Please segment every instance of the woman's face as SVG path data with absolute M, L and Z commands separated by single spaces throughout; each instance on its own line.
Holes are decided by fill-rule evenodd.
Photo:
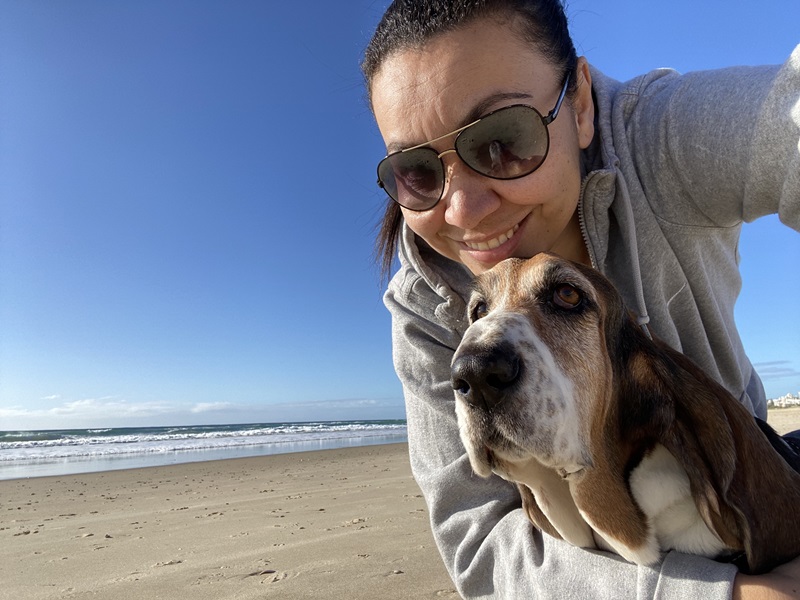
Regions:
M 443 197 L 434 208 L 419 213 L 402 208 L 404 217 L 411 229 L 442 254 L 465 265 L 476 275 L 509 257 L 527 258 L 543 251 L 551 251 L 573 260 L 589 262 L 577 217 L 581 180 L 579 150 L 588 146 L 594 133 L 590 78 L 586 61 L 580 58 L 577 95 L 564 101 L 557 119 L 549 124 L 550 150 L 543 164 L 533 173 L 516 180 L 494 180 L 469 169 L 453 152 L 443 155 L 447 180 Z M 467 124 L 469 115 L 479 108 L 480 115 L 513 104 L 530 104 L 544 116 L 555 106 L 565 75 L 510 29 L 512 24 L 482 19 L 471 26 L 435 37 L 420 50 L 401 50 L 389 56 L 373 79 L 371 94 L 374 114 L 389 152 L 425 143 Z M 453 148 L 454 135 L 430 144 L 438 153 Z

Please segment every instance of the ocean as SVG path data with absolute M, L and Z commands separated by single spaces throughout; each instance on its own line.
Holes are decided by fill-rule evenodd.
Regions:
M 407 441 L 406 420 L 383 420 L 379 421 L 346 421 L 155 427 L 25 431 L 0 431 L 0 480 L 33 477 L 62 475 L 222 459 L 401 442 Z

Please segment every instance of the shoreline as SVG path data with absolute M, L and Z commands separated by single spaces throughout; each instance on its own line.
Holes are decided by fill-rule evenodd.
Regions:
M 300 453 L 355 447 L 401 443 L 407 443 L 407 436 L 405 432 L 374 435 L 287 441 L 260 444 L 238 445 L 190 450 L 179 449 L 162 452 L 118 454 L 82 457 L 84 456 L 22 459 L 11 461 L 0 461 L 0 481 L 35 477 L 66 476 L 78 474 L 168 466 L 200 462 Z
M 291 441 L 189 450 L 179 449 L 164 452 L 120 454 L 84 457 L 80 456 L 70 457 L 36 458 L 7 461 L 0 461 L 0 481 L 37 477 L 64 476 L 79 474 L 156 467 L 241 458 L 251 458 L 276 455 L 401 443 L 407 443 L 407 432 L 375 435 Z M 800 407 L 769 408 L 767 421 L 781 434 L 800 429 Z

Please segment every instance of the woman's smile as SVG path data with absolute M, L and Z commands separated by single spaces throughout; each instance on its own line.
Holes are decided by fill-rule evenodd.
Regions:
M 480 251 L 493 250 L 506 243 L 519 229 L 519 224 L 516 224 L 506 232 L 497 237 L 479 242 L 472 242 L 465 240 L 463 242 L 470 250 Z

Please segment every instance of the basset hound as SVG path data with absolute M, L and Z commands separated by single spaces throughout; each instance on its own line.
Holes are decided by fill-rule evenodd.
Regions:
M 486 478 L 493 472 L 518 485 L 527 517 L 543 532 L 582 547 L 612 550 L 631 562 L 651 566 L 669 549 L 735 562 L 747 573 L 762 573 L 800 554 L 800 475 L 790 466 L 791 450 L 782 458 L 782 440 L 769 426 L 760 426 L 745 407 L 683 355 L 649 336 L 635 323 L 612 284 L 598 271 L 543 253 L 529 260 L 510 259 L 478 277 L 468 308 L 470 325 L 452 360 L 452 377 L 460 434 L 474 472 Z

